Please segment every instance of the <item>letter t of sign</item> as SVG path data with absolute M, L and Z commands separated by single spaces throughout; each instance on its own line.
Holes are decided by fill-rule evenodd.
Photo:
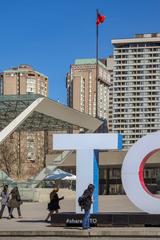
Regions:
M 99 170 L 98 157 L 99 155 L 98 150 L 113 150 L 122 148 L 122 135 L 118 134 L 102 133 L 94 133 L 92 134 L 53 134 L 53 150 L 76 150 L 76 213 L 80 213 L 81 211 L 78 205 L 78 197 L 82 195 L 84 190 L 87 188 L 88 184 L 94 184 L 95 188 L 93 198 L 93 204 L 91 209 L 91 213 L 98 213 L 98 204 L 99 182 Z

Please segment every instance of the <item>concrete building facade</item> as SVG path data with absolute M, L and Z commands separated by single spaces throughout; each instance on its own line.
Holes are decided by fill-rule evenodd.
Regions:
M 111 41 L 114 46 L 114 59 L 113 104 L 113 118 L 112 122 L 113 126 L 112 128 L 113 132 L 119 132 L 123 134 L 123 143 L 124 149 L 129 149 L 133 144 L 137 140 L 148 133 L 156 131 L 160 129 L 160 34 L 137 34 L 134 38 L 128 39 L 116 39 Z
M 29 131 L 25 132 L 23 131 L 19 131 L 12 134 L 11 138 L 6 140 L 6 144 L 8 145 L 10 144 L 10 140 L 15 143 L 17 155 L 16 156 L 19 160 L 20 167 L 18 177 L 24 177 L 31 176 L 37 173 L 44 165 L 45 151 L 47 148 L 44 143 L 45 138 L 49 136 L 44 131 L 40 131 L 35 132 Z M 0 73 L 0 95 L 26 95 L 39 94 L 46 97 L 48 96 L 48 77 L 41 73 L 35 70 L 31 66 L 24 64 L 22 64 L 17 67 L 12 68 L 4 71 Z
M 109 94 L 109 105 L 108 120 L 107 118 L 108 124 L 108 131 L 111 132 L 112 132 L 112 128 L 113 116 L 113 75 L 114 61 L 113 56 L 109 56 L 111 57 L 106 58 L 106 60 L 105 64 L 110 75 L 110 79 Z
M 75 64 L 71 64 L 70 71 L 67 75 L 66 79 L 67 97 L 67 105 L 79 111 L 86 113 L 95 117 L 96 115 L 96 107 L 98 107 L 98 117 L 101 119 L 108 119 L 109 111 L 109 88 L 111 81 L 110 73 L 107 68 L 105 64 L 100 61 L 98 63 L 98 106 L 96 106 L 96 59 L 76 59 Z
M 22 64 L 17 67 L 14 67 L 10 69 L 6 70 L 1 73 L 0 74 L 0 94 L 3 95 L 11 95 L 30 94 L 39 94 L 47 97 L 48 95 L 48 77 L 43 74 L 36 71 L 30 66 L 25 64 Z

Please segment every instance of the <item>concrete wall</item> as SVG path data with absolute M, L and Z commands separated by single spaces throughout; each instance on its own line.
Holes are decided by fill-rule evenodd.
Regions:
M 100 160 L 99 162 L 100 166 L 111 166 L 122 165 L 124 159 L 127 152 L 125 151 L 110 151 L 106 152 L 100 152 Z M 77 154 L 73 153 L 58 167 L 63 167 L 74 166 L 75 168 L 76 164 L 76 155 Z M 151 156 L 147 163 L 152 164 L 159 164 L 160 162 L 160 151 Z M 134 158 L 133 156 L 133 160 L 134 162 Z

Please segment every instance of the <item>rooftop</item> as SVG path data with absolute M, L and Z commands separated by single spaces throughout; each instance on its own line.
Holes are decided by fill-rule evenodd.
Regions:
M 148 42 L 156 43 L 156 42 L 160 43 L 160 33 L 147 33 L 143 34 L 135 34 L 135 37 L 131 38 L 115 39 L 112 40 L 112 44 L 115 45 L 119 45 L 133 43 L 145 43 L 143 42 L 150 43 Z
M 16 72 L 21 73 L 24 72 L 22 73 L 27 72 L 33 72 L 37 73 L 37 74 L 42 76 L 46 78 L 49 78 L 47 76 L 33 69 L 33 67 L 27 64 L 22 64 L 16 67 L 13 67 L 9 69 L 2 71 L 5 73 L 14 73 L 12 72 L 18 73 Z
M 94 58 L 90 58 L 86 59 L 76 59 L 75 62 L 76 65 L 87 64 L 85 65 L 90 64 L 96 64 L 96 59 Z M 98 61 L 99 65 L 100 65 L 105 68 L 107 69 L 107 67 L 100 61 Z
M 154 38 L 152 37 L 156 38 L 154 37 L 160 37 L 160 33 L 141 33 L 139 34 L 135 34 L 135 38 Z

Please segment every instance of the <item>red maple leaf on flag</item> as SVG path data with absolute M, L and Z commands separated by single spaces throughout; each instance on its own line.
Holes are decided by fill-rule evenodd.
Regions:
M 104 15 L 100 15 L 98 12 L 97 15 L 96 25 L 98 25 L 104 22 L 104 21 L 106 17 Z

